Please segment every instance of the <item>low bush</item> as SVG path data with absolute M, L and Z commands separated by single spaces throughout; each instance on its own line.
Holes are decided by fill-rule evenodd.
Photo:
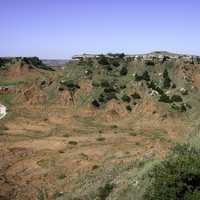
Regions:
M 110 63 L 109 64 L 109 59 L 107 58 L 103 55 L 101 55 L 98 60 L 98 63 L 102 65 L 109 65 Z
M 131 95 L 131 96 L 134 100 L 137 99 L 141 99 L 141 96 L 136 92 Z
M 165 94 L 162 94 L 160 97 L 159 101 L 162 102 L 167 103 L 171 103 L 172 102 L 170 98 L 170 97 Z
M 150 77 L 148 71 L 144 71 L 144 72 L 141 76 L 137 74 L 135 76 L 135 81 L 140 81 L 145 80 L 146 81 L 150 81 Z
M 200 150 L 195 148 L 188 144 L 179 144 L 174 147 L 171 152 L 161 163 L 154 167 L 152 171 L 149 174 L 150 184 L 146 191 L 144 195 L 144 200 L 170 200 L 168 199 L 175 200 L 196 200 L 200 199 Z
M 101 80 L 101 84 L 100 82 L 101 86 L 102 87 L 110 87 L 110 84 L 108 80 L 105 79 Z
M 114 92 L 108 93 L 104 93 L 103 91 L 102 95 L 101 93 L 98 99 L 98 101 L 102 103 L 106 103 L 111 100 L 114 99 L 118 100 L 116 99 L 118 99 L 115 93 Z
M 97 81 L 92 81 L 92 86 L 95 87 L 99 87 L 101 84 Z
M 129 102 L 127 103 L 131 102 L 131 98 L 127 95 L 125 93 L 122 97 L 122 100 L 125 102 Z
M 120 73 L 121 76 L 124 76 L 128 74 L 128 71 L 127 66 L 126 68 L 125 66 L 121 68 Z
M 131 112 L 132 110 L 131 106 L 129 105 L 126 106 L 127 111 Z
M 100 137 L 95 140 L 100 141 L 105 141 L 107 139 L 103 137 Z
M 112 191 L 114 187 L 114 184 L 108 183 L 106 183 L 104 187 L 100 187 L 99 190 L 99 199 L 102 200 L 106 200 L 108 196 L 109 196 Z
M 116 93 L 118 91 L 112 87 L 108 87 L 104 89 L 104 92 L 107 93 Z
M 71 145 L 77 145 L 79 143 L 75 141 L 69 141 L 68 143 Z
M 155 64 L 156 63 L 152 60 L 149 60 L 145 61 L 145 64 L 148 66 L 154 66 Z
M 171 85 L 171 78 L 170 80 L 169 75 L 167 69 L 165 69 L 163 75 L 163 80 L 164 78 L 163 84 L 163 88 L 168 89 Z
M 174 104 L 174 102 L 171 106 L 171 108 L 179 112 L 186 112 L 187 110 L 187 108 L 185 104 L 183 103 L 180 105 Z
M 182 102 L 183 100 L 181 96 L 177 95 L 173 95 L 171 98 L 172 101 L 175 102 Z
M 100 106 L 100 104 L 96 99 L 92 101 L 92 105 L 97 108 L 101 107 Z
M 120 62 L 116 59 L 113 59 L 111 62 L 111 64 L 115 67 L 119 67 L 120 66 Z

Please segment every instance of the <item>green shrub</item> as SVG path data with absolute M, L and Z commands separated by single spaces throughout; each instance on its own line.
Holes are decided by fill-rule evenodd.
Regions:
M 106 183 L 104 187 L 100 187 L 99 190 L 99 196 L 100 200 L 106 200 L 108 196 L 109 196 L 112 191 L 114 187 L 114 184 L 108 183 Z
M 200 58 L 199 55 L 196 59 L 198 64 L 200 64 Z
M 111 64 L 115 67 L 119 67 L 120 65 L 120 61 L 119 63 L 118 59 L 113 59 L 111 62 Z
M 124 76 L 128 74 L 128 71 L 127 66 L 126 68 L 125 66 L 121 68 L 120 73 L 121 76 Z
M 122 97 L 122 100 L 125 102 L 129 102 L 127 103 L 131 102 L 131 98 L 127 95 L 125 93 Z
M 92 105 L 97 108 L 101 107 L 100 106 L 100 104 L 96 99 L 92 101 Z
M 170 97 L 165 94 L 162 94 L 160 97 L 159 101 L 162 102 L 167 103 L 171 103 L 172 102 L 170 98 Z
M 101 55 L 98 60 L 98 63 L 102 65 L 109 65 L 110 64 L 108 58 L 107 58 L 103 55 Z
M 95 140 L 100 141 L 105 141 L 107 139 L 103 137 L 100 137 Z
M 126 106 L 127 111 L 131 112 L 132 110 L 131 106 L 129 105 Z
M 100 85 L 101 84 L 97 81 L 93 81 L 92 84 L 93 87 L 99 87 Z
M 171 98 L 172 101 L 175 102 L 182 102 L 183 100 L 181 96 L 177 95 L 173 95 Z
M 108 53 L 108 57 L 109 56 L 122 59 L 126 56 L 125 55 L 124 53 Z
M 92 168 L 92 170 L 95 170 L 99 168 L 99 166 L 97 165 L 93 165 Z
M 104 89 L 104 92 L 107 93 L 116 93 L 118 91 L 115 89 L 111 86 L 112 87 L 108 87 Z
M 148 73 L 148 71 L 145 71 L 142 76 L 143 80 L 148 81 L 150 81 L 150 77 Z
M 119 87 L 121 88 L 119 89 L 125 89 L 126 87 L 126 85 L 125 84 L 121 84 Z
M 135 81 L 141 81 L 142 80 L 142 76 L 141 76 L 136 73 L 135 76 Z
M 41 60 L 37 57 L 24 57 L 22 60 L 27 63 L 30 64 L 30 63 L 34 65 L 35 66 L 40 66 L 44 65 Z
M 171 108 L 179 112 L 186 112 L 187 111 L 187 107 L 185 106 L 188 106 L 183 103 L 180 105 L 174 104 L 174 102 L 171 106 Z
M 149 174 L 150 184 L 146 191 L 144 195 L 144 200 L 196 200 L 200 199 L 200 153 L 199 149 L 197 149 L 188 144 L 181 145 L 179 144 L 174 147 L 171 152 L 159 165 L 155 166 Z
M 135 81 L 140 81 L 145 80 L 146 81 L 150 81 L 150 77 L 148 71 L 144 71 L 144 72 L 141 76 L 137 74 L 135 76 Z
M 155 64 L 156 63 L 152 60 L 147 60 L 146 59 L 145 64 L 149 66 L 154 66 Z
M 66 133 L 62 136 L 67 138 L 71 136 L 67 133 Z
M 69 141 L 68 143 L 71 145 L 77 145 L 79 143 L 75 141 Z
M 134 93 L 130 96 L 134 99 L 141 99 L 141 96 L 136 92 Z
M 155 81 L 149 81 L 151 82 L 147 83 L 148 88 L 150 88 L 154 90 L 156 90 L 157 87 L 155 83 L 153 82 Z
M 171 79 L 169 77 L 167 69 L 165 69 L 163 75 L 164 80 L 163 83 L 163 88 L 167 89 L 168 88 L 171 86 Z
M 182 112 L 186 112 L 187 110 L 187 109 L 184 103 L 183 104 L 182 102 L 180 111 Z
M 110 84 L 108 80 L 104 79 L 102 79 L 101 82 L 101 87 L 110 87 Z
M 149 81 L 151 82 L 147 83 L 148 88 L 152 88 L 151 89 L 156 91 L 161 95 L 165 94 L 164 93 L 164 91 L 153 82 L 155 81 Z
M 114 99 L 118 100 L 116 99 L 118 99 L 115 93 L 116 92 L 104 93 L 103 91 L 102 95 L 101 93 L 98 99 L 98 101 L 102 103 L 106 103 L 111 100 Z

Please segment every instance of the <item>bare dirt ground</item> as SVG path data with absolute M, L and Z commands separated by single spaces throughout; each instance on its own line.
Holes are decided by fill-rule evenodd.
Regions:
M 13 108 L 5 119 L 1 120 L 1 127 L 3 127 L 0 136 L 0 157 L 1 161 L 0 166 L 0 199 L 11 199 L 16 200 L 37 199 L 37 195 L 43 187 L 47 192 L 49 197 L 53 196 L 56 192 L 73 192 L 74 182 L 84 174 L 107 163 L 116 163 L 120 161 L 127 162 L 148 154 L 163 156 L 170 146 L 172 141 L 178 140 L 185 130 L 186 125 L 181 120 L 169 118 L 158 113 L 152 114 L 155 105 L 144 103 L 143 112 L 137 107 L 134 114 L 126 114 L 125 118 L 113 118 L 109 109 L 114 109 L 113 106 L 108 106 L 107 110 L 104 110 L 108 116 L 104 121 L 99 113 L 92 112 L 89 108 L 85 108 L 81 113 L 75 109 L 64 106 L 53 106 L 48 108 L 41 106 L 25 106 Z

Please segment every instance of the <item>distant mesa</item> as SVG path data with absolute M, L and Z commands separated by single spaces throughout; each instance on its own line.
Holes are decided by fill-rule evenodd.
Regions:
M 151 65 L 152 64 L 158 63 L 162 63 L 166 61 L 174 61 L 178 59 L 181 59 L 185 61 L 185 62 L 192 63 L 194 62 L 194 59 L 199 60 L 200 60 L 200 57 L 198 56 L 190 55 L 178 54 L 165 51 L 155 51 L 150 53 L 144 54 L 125 54 L 121 53 L 115 54 L 110 53 L 106 54 L 83 54 L 71 56 L 73 61 L 78 61 L 90 59 L 98 59 L 103 56 L 104 57 L 108 58 L 113 59 L 117 57 L 122 57 L 125 59 L 133 61 L 142 60 L 147 64 Z

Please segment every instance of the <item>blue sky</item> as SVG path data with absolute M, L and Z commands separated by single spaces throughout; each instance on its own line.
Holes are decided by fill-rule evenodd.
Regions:
M 104 53 L 113 52 L 140 53 L 158 50 L 164 50 L 183 53 L 197 54 L 200 55 L 200 28 L 199 24 L 200 14 L 200 1 L 196 0 L 105 0 L 0 0 L 0 23 L 1 27 L 0 32 L 0 56 L 37 56 L 41 58 L 68 58 L 74 54 L 85 53 Z

